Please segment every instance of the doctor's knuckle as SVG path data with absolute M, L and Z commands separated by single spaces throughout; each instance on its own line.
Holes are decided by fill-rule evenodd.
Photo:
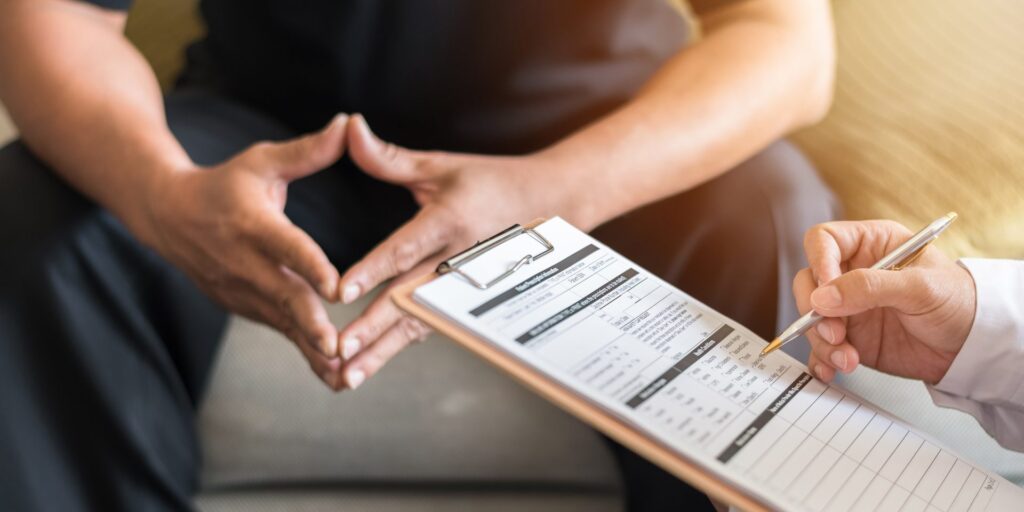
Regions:
M 803 268 L 795 275 L 792 281 L 792 286 L 794 289 L 798 288 L 801 284 L 811 278 L 811 270 L 808 268 Z
M 805 246 L 811 246 L 815 244 L 824 237 L 828 236 L 830 223 L 820 223 L 813 226 L 806 231 L 804 237 L 804 242 Z
M 849 273 L 849 282 L 851 287 L 859 291 L 868 296 L 873 296 L 879 288 L 878 278 L 875 274 L 864 269 L 857 269 Z
M 909 229 L 902 224 L 898 222 L 891 220 L 881 220 L 877 221 L 879 226 L 885 231 L 897 235 L 909 235 L 910 233 Z

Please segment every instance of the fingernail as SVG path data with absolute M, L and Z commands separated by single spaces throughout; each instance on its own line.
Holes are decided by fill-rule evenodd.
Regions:
M 325 299 L 333 302 L 338 300 L 338 296 L 340 283 L 340 277 L 336 272 L 332 272 L 332 275 L 323 279 L 319 284 L 319 288 L 321 293 Z
M 350 304 L 359 298 L 360 292 L 360 287 L 355 284 L 349 284 L 344 287 L 342 295 L 342 302 L 345 304 Z
M 365 117 L 366 116 L 359 115 L 359 123 L 373 149 L 382 149 L 385 143 L 380 139 L 369 125 Z
M 349 337 L 343 341 L 342 350 L 342 359 L 349 360 L 357 354 L 361 347 L 361 343 L 359 339 L 354 337 Z
M 326 336 L 319 339 L 316 345 L 321 348 L 325 355 L 329 357 L 336 357 L 337 353 L 337 348 L 336 341 L 337 337 L 336 334 L 332 336 Z
M 356 369 L 348 372 L 346 378 L 350 389 L 355 390 L 364 382 L 365 378 L 365 374 L 360 370 Z
M 319 288 L 319 294 L 327 300 L 331 301 L 335 300 L 336 290 L 336 282 L 328 280 L 320 283 Z
M 328 133 L 332 131 L 343 124 L 341 120 L 347 117 L 344 113 L 339 113 L 334 116 L 327 124 L 324 129 L 324 133 Z
M 824 367 L 820 364 L 814 366 L 814 372 L 820 380 L 825 380 L 824 373 Z
M 818 332 L 825 340 L 831 344 L 835 342 L 833 332 L 831 327 L 828 322 L 820 322 L 816 327 Z
M 814 306 L 827 309 L 841 306 L 842 302 L 842 297 L 837 287 L 833 285 L 831 285 L 815 290 L 811 295 L 811 301 Z
M 328 366 L 328 372 L 333 373 L 337 372 L 341 367 L 342 359 L 334 357 L 336 358 L 330 358 L 327 362 Z
M 847 358 L 845 354 L 841 351 L 835 351 L 830 355 L 830 359 L 835 366 L 840 370 L 845 371 L 847 362 Z

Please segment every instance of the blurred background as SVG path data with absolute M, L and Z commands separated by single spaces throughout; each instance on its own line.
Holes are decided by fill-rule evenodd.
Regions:
M 205 510 L 321 510 L 343 505 L 346 510 L 446 510 L 462 508 L 497 510 L 621 510 L 619 477 L 596 435 L 506 380 L 445 341 L 414 348 L 394 363 L 354 401 L 350 395 L 334 396 L 310 378 L 299 355 L 264 327 L 234 319 L 201 418 L 205 463 L 200 504 Z M 1024 4 L 1016 0 L 835 0 L 834 11 L 838 37 L 838 76 L 834 107 L 823 123 L 793 136 L 841 198 L 847 218 L 893 218 L 915 228 L 948 211 L 959 211 L 962 220 L 939 242 L 950 255 L 1024 258 L 1024 29 Z M 970 418 L 954 411 L 934 409 L 922 386 L 861 369 L 845 385 L 943 439 L 948 444 L 1020 484 L 1024 482 L 1024 457 L 999 449 Z M 139 0 L 129 18 L 127 33 L 154 67 L 164 87 L 170 86 L 183 61 L 183 47 L 203 34 L 191 0 Z M 0 143 L 17 136 L 0 106 Z M 520 442 L 542 438 L 549 442 L 526 450 Z M 351 313 L 338 308 L 331 313 L 342 323 Z

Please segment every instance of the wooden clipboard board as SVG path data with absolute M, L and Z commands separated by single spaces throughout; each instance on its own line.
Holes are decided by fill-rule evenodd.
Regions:
M 507 354 L 487 341 L 469 332 L 415 300 L 413 294 L 417 288 L 437 278 L 439 274 L 435 272 L 396 287 L 390 294 L 393 301 L 402 310 L 415 317 L 512 377 L 527 388 L 572 415 L 720 502 L 748 511 L 768 511 L 772 509 L 755 497 L 725 482 L 651 438 L 524 363 Z M 536 220 L 525 227 L 531 228 L 541 224 L 544 220 Z M 685 504 L 680 504 L 681 511 Z

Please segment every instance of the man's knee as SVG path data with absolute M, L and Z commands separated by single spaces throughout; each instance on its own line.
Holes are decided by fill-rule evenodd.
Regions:
M 733 172 L 742 177 L 749 176 L 750 183 L 757 188 L 761 195 L 771 206 L 777 222 L 784 222 L 788 225 L 799 225 L 801 232 L 814 224 L 834 218 L 839 206 L 831 191 L 821 178 L 809 160 L 792 144 L 783 140 L 774 143 L 759 153 L 738 166 Z
M 708 189 L 702 196 L 703 208 L 709 218 L 717 219 L 718 229 L 730 233 L 740 246 L 757 244 L 750 249 L 770 252 L 782 260 L 790 260 L 790 265 L 802 260 L 802 234 L 813 225 L 834 219 L 839 207 L 834 196 L 812 165 L 795 146 L 785 141 L 779 141 L 734 168 L 720 178 L 704 186 Z M 780 276 L 787 280 L 790 276 Z
M 788 286 L 797 271 L 803 266 L 802 235 L 811 226 L 834 218 L 836 209 L 834 197 L 808 160 L 791 144 L 781 140 L 714 180 L 702 186 L 690 196 L 697 203 L 688 208 L 699 216 L 697 232 L 707 233 L 695 253 L 711 253 L 703 258 L 690 258 L 703 267 L 701 275 L 711 275 L 706 284 L 708 300 L 730 312 L 734 318 L 744 321 L 758 333 L 769 334 L 775 325 L 793 319 L 796 312 Z M 742 306 L 730 311 L 738 297 L 757 298 L 762 305 L 775 304 L 778 311 L 746 311 Z
M 0 266 L 4 271 L 0 278 L 0 286 L 4 292 L 17 293 L 46 287 L 45 283 L 53 283 L 55 276 L 70 273 L 79 274 L 84 267 L 97 272 L 99 262 L 118 261 L 136 268 L 152 259 L 142 247 L 112 215 L 70 186 L 19 141 L 0 149 L 0 241 Z

